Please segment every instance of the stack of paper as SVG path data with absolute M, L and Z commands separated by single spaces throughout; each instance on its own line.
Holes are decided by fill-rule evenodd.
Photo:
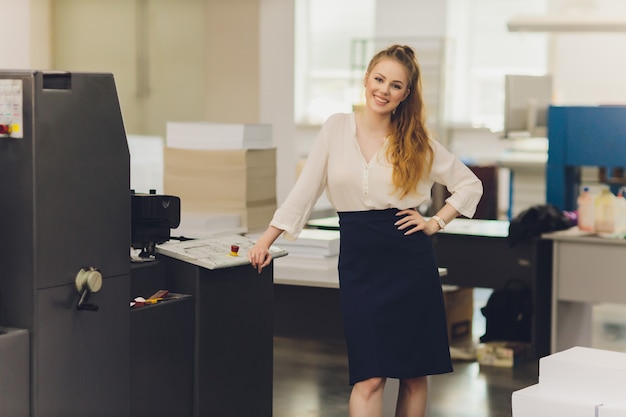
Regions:
M 180 237 L 193 238 L 204 238 L 226 233 L 236 234 L 245 233 L 245 229 L 241 225 L 241 216 L 237 214 L 210 214 L 202 213 L 182 212 L 179 227 L 172 230 L 171 235 Z
M 337 288 L 339 286 L 337 269 L 340 239 L 339 241 L 339 230 L 303 229 L 296 240 L 289 240 L 281 236 L 276 241 L 276 245 L 288 252 L 288 256 L 274 261 L 274 283 L 297 285 L 329 287 Z M 246 235 L 255 242 L 259 238 L 259 232 Z
M 226 150 L 243 149 L 267 149 L 273 147 L 272 138 L 272 125 L 266 124 L 236 124 L 201 122 L 168 122 L 166 126 L 166 146 L 181 149 Z
M 512 405 L 513 417 L 552 417 L 557 416 L 580 417 L 609 417 L 626 415 L 626 353 L 579 347 L 575 347 L 540 359 L 539 376 L 539 383 L 512 393 Z
M 321 258 L 308 258 L 290 254 L 274 261 L 274 283 L 281 284 L 335 288 L 339 288 L 338 269 L 338 256 L 332 256 Z
M 267 226 L 276 208 L 276 149 L 272 147 L 272 126 L 265 124 L 234 124 L 199 122 L 168 122 L 164 160 L 164 193 L 181 197 L 181 210 L 183 219 L 186 213 L 220 215 L 229 214 L 239 216 L 244 230 L 261 230 Z
M 338 230 L 307 229 L 303 229 L 296 240 L 289 240 L 281 236 L 276 243 L 288 251 L 292 255 L 303 257 L 308 257 L 319 258 L 335 256 L 339 255 L 339 247 L 340 243 Z

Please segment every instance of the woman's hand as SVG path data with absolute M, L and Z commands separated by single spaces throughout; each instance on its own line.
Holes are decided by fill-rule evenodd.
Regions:
M 252 266 L 260 273 L 264 267 L 268 266 L 272 260 L 272 257 L 269 250 L 270 247 L 273 243 L 283 231 L 273 226 L 269 226 L 267 230 L 263 233 L 257 241 L 249 250 L 247 256 Z
M 250 248 L 247 255 L 250 262 L 253 268 L 257 269 L 258 273 L 261 273 L 262 269 L 270 264 L 272 257 L 268 248 L 262 245 L 257 242 L 254 246 Z
M 409 235 L 421 230 L 428 236 L 435 234 L 440 230 L 439 224 L 432 219 L 427 221 L 416 209 L 409 209 L 396 212 L 396 216 L 404 216 L 394 223 L 398 228 L 398 230 L 403 230 L 405 235 Z

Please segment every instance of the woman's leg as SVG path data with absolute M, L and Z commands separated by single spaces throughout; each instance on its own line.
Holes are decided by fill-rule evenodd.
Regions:
M 396 410 L 396 417 L 422 417 L 425 415 L 427 399 L 428 384 L 426 375 L 422 377 L 406 379 L 401 379 L 399 385 L 398 400 Z
M 349 403 L 349 417 L 380 417 L 382 413 L 382 403 L 383 391 L 386 380 L 385 378 L 372 378 L 355 383 L 352 390 Z

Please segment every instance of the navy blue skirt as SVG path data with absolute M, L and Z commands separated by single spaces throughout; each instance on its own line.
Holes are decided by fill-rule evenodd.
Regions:
M 452 372 L 447 333 L 445 309 L 438 269 L 430 237 L 421 232 L 406 235 L 393 224 L 401 217 L 395 216 L 397 209 L 350 212 L 339 212 L 340 236 L 339 276 L 341 305 L 348 352 L 350 385 L 372 377 L 409 378 Z

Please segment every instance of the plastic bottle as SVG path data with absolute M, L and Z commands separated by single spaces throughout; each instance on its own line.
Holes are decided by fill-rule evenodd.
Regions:
M 584 187 L 582 193 L 578 197 L 577 201 L 578 211 L 578 220 L 577 218 L 578 227 L 580 230 L 592 232 L 594 231 L 594 198 L 590 191 L 588 187 Z
M 595 200 L 594 211 L 594 219 L 595 231 L 598 233 L 615 233 L 615 200 L 616 198 L 608 188 L 604 188 Z
M 626 199 L 624 196 L 623 186 L 619 191 L 617 196 L 615 200 L 615 233 L 625 234 L 626 230 Z

